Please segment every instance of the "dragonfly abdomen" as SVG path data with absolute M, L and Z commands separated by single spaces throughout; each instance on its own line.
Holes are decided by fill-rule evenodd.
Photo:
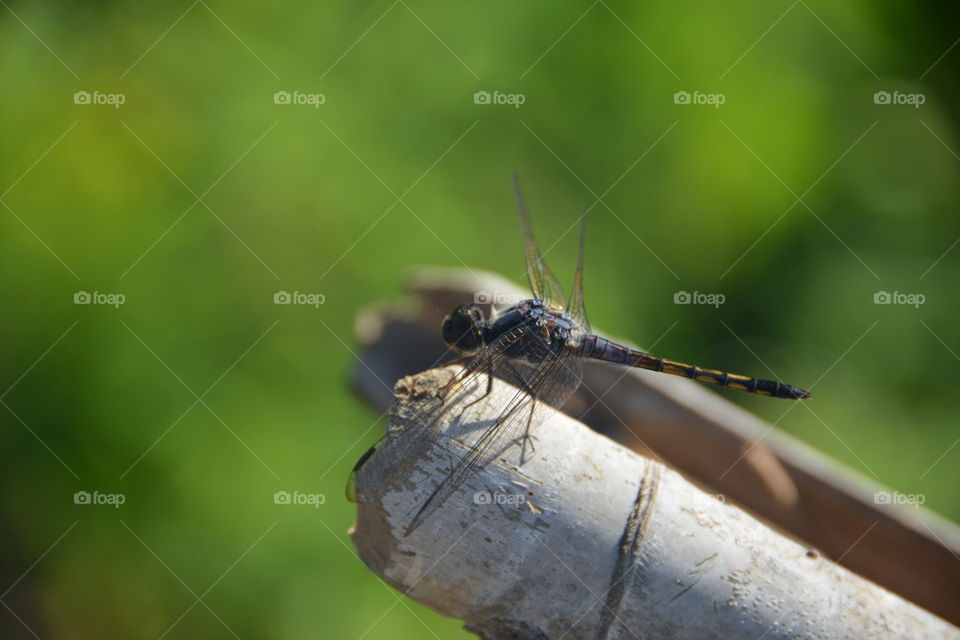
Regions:
M 811 396 L 809 392 L 778 381 L 764 380 L 753 377 L 711 369 L 707 369 L 659 357 L 632 349 L 595 335 L 584 335 L 579 344 L 578 355 L 617 364 L 641 368 L 696 380 L 701 382 L 765 396 L 787 399 L 803 399 Z

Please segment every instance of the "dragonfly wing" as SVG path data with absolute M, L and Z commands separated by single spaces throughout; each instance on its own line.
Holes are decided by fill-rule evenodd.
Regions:
M 403 451 L 399 455 L 402 460 L 416 457 L 428 449 L 437 436 L 436 424 L 471 401 L 478 391 L 485 388 L 489 376 L 503 370 L 506 359 L 504 352 L 522 338 L 522 332 L 518 331 L 505 334 L 485 347 L 478 353 L 467 360 L 459 371 L 437 391 L 436 397 L 422 403 L 417 411 L 396 416 L 407 432 L 402 440 Z
M 557 308 L 563 304 L 563 293 L 561 285 L 544 261 L 533 234 L 518 177 L 514 172 L 513 179 L 515 196 L 520 217 L 523 236 L 527 275 L 533 297 Z
M 519 372 L 522 378 L 522 383 L 506 405 L 464 456 L 441 482 L 415 515 L 406 531 L 407 536 L 455 493 L 466 480 L 485 467 L 521 436 L 528 436 L 537 423 L 535 413 L 542 393 L 554 397 L 567 393 L 565 389 L 569 382 L 569 370 L 564 369 L 565 363 L 572 360 L 570 351 L 549 350 L 541 361 L 524 372 L 507 362 L 500 362 L 501 366 L 512 369 L 511 374 Z M 544 339 L 540 347 L 547 346 Z
M 566 309 L 567 313 L 578 323 L 580 332 L 589 333 L 591 332 L 584 304 L 583 266 L 584 262 L 585 236 L 587 210 L 580 216 L 580 226 L 578 246 L 578 258 L 570 297 Z
M 564 404 L 574 393 L 580 385 L 582 376 L 582 359 L 577 357 L 569 357 L 554 371 L 550 380 L 544 381 L 536 392 L 537 401 L 561 410 Z M 496 376 L 523 390 L 525 381 L 535 379 L 537 366 L 523 361 L 507 360 L 500 367 Z

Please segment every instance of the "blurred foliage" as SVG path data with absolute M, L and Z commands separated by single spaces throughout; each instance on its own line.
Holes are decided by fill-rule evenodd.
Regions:
M 312 637 L 462 637 L 457 625 L 399 597 L 361 566 L 345 535 L 354 511 L 341 494 L 350 466 L 384 428 L 377 415 L 350 396 L 345 381 L 356 362 L 351 325 L 359 307 L 398 293 L 405 268 L 416 263 L 471 265 L 519 278 L 523 268 L 508 171 L 520 172 L 541 241 L 559 275 L 573 272 L 576 216 L 590 206 L 586 282 L 592 323 L 670 357 L 815 386 L 816 398 L 803 409 L 734 393 L 727 396 L 866 476 L 905 493 L 922 493 L 931 509 L 960 519 L 955 392 L 960 344 L 955 283 L 960 275 L 957 74 L 960 58 L 948 9 L 890 2 L 580 3 L 490 3 L 470 8 L 423 2 L 234 4 L 210 0 L 193 3 L 7 3 L 0 13 L 0 68 L 3 74 L 0 239 L 3 270 L 2 473 L 4 627 L 14 636 L 77 638 Z M 673 305 L 679 290 L 724 293 L 722 307 Z M 277 490 L 325 494 L 321 508 L 273 504 Z M 323 293 L 322 307 L 273 304 L 278 290 Z M 874 305 L 877 291 L 923 293 L 923 306 Z M 123 306 L 74 305 L 77 291 L 124 294 Z M 724 94 L 722 107 L 674 104 L 677 91 Z M 124 494 L 122 506 L 73 504 L 76 491 Z M 476 91 L 524 94 L 523 106 L 474 104 Z M 923 94 L 922 106 L 874 104 L 876 91 Z M 73 103 L 76 91 L 124 94 L 123 106 Z M 322 106 L 273 103 L 277 91 L 324 94 Z

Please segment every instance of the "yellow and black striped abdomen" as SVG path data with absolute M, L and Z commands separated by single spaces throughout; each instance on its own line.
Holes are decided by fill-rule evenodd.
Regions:
M 712 369 L 708 369 L 662 358 L 628 348 L 598 336 L 592 335 L 584 335 L 581 340 L 578 355 L 608 362 L 650 370 L 693 379 L 701 382 L 765 396 L 787 399 L 805 399 L 811 396 L 810 392 L 777 381 L 765 380 L 743 375 Z

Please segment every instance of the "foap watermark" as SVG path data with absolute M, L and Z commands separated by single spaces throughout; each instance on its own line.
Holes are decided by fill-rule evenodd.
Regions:
M 926 499 L 925 494 L 905 494 L 895 491 L 879 491 L 874 494 L 873 500 L 875 504 L 879 505 L 886 504 L 909 505 L 917 508 L 925 503 Z
M 500 505 L 520 505 L 526 503 L 527 497 L 525 493 L 510 493 L 483 491 L 478 491 L 473 494 L 473 503 L 479 505 L 487 505 L 491 504 Z
M 274 504 L 283 505 L 306 505 L 318 508 L 325 503 L 325 494 L 315 493 L 303 493 L 299 491 L 290 492 L 281 490 L 274 493 L 273 498 Z
M 874 93 L 873 98 L 874 104 L 881 105 L 909 105 L 918 108 L 927 101 L 924 93 L 905 93 L 898 91 L 889 92 L 880 90 Z
M 682 91 L 677 91 L 673 96 L 674 103 L 680 105 L 710 105 L 718 108 L 726 102 L 725 94 L 719 93 L 704 93 L 697 91 L 692 92 Z
M 502 105 L 511 105 L 518 109 L 526 100 L 525 94 L 519 93 L 502 93 L 498 91 L 491 92 L 483 91 L 478 91 L 473 94 L 473 103 L 480 105 L 487 105 L 491 104 Z
M 125 303 L 125 295 L 121 293 L 107 293 L 96 291 L 92 292 L 82 291 L 78 291 L 74 293 L 73 300 L 74 304 L 81 305 L 102 305 L 113 306 L 116 308 Z
M 79 505 L 109 505 L 118 508 L 127 500 L 124 493 L 102 493 L 98 491 L 89 492 L 87 491 L 78 491 L 73 494 L 73 503 Z
M 298 91 L 291 92 L 285 91 L 278 91 L 273 94 L 273 100 L 274 104 L 283 105 L 307 105 L 318 109 L 326 102 L 325 94 L 319 93 L 306 93 Z
M 482 305 L 487 304 L 491 305 L 495 307 L 510 306 L 515 304 L 521 300 L 519 296 L 481 290 L 474 293 L 474 304 Z
M 98 91 L 89 92 L 81 90 L 73 93 L 73 103 L 79 105 L 110 105 L 117 109 L 127 101 L 124 93 L 106 93 Z
M 673 297 L 674 304 L 683 305 L 709 305 L 718 308 L 725 303 L 725 295 L 720 293 L 707 293 L 696 291 L 692 292 L 682 291 L 676 291 Z
M 316 308 L 325 303 L 325 295 L 321 293 L 307 293 L 296 291 L 292 292 L 282 291 L 278 291 L 274 293 L 273 300 L 274 304 L 283 305 L 303 305 L 312 306 Z
M 916 308 L 925 303 L 925 295 L 921 293 L 908 293 L 896 291 L 892 292 L 884 291 L 878 291 L 874 293 L 873 300 L 874 304 L 881 305 L 908 305 Z

